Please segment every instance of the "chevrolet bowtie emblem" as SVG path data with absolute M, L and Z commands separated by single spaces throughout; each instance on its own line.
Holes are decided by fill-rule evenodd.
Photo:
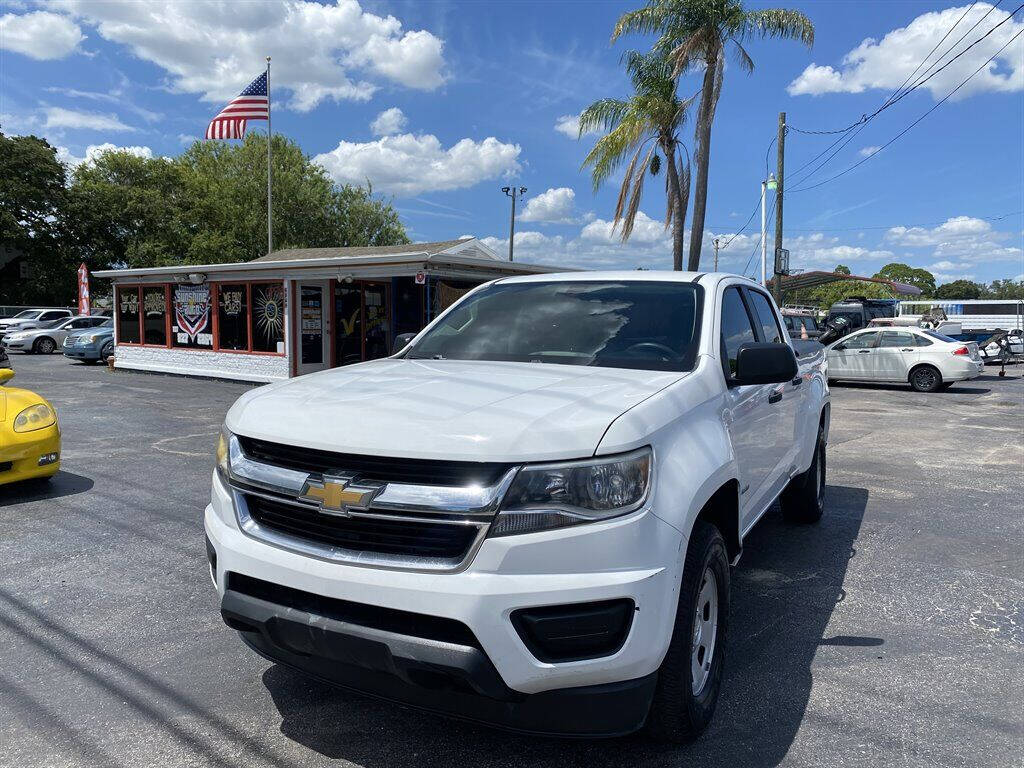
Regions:
M 383 489 L 382 485 L 356 482 L 354 478 L 324 476 L 322 481 L 311 476 L 306 480 L 299 498 L 301 500 L 316 503 L 322 514 L 349 517 L 352 511 L 363 511 L 367 509 L 375 496 Z

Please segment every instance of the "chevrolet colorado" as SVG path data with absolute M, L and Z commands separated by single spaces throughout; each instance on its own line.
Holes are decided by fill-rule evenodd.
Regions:
M 230 409 L 220 438 L 210 504 L 205 511 L 206 547 L 223 619 L 250 648 L 268 659 L 345 687 L 435 711 L 527 732 L 606 737 L 646 728 L 661 739 L 693 739 L 711 719 L 722 679 L 728 620 L 730 566 L 739 558 L 745 536 L 777 498 L 789 520 L 814 523 L 823 514 L 829 403 L 823 348 L 815 342 L 791 342 L 772 298 L 756 282 L 720 273 L 594 272 L 499 279 L 465 295 L 390 358 L 304 376 L 247 392 Z

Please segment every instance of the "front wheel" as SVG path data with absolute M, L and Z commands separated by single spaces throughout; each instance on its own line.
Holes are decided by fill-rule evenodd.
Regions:
M 710 724 L 718 699 L 722 677 L 729 608 L 729 563 L 725 543 L 717 528 L 699 520 L 694 527 L 687 549 L 676 616 L 669 648 L 659 670 L 657 685 L 647 723 L 648 732 L 656 738 L 673 742 L 691 742 Z
M 37 341 L 34 346 L 34 351 L 43 354 L 52 354 L 56 348 L 55 342 L 51 338 L 44 337 Z
M 101 352 L 100 361 L 102 362 L 106 362 L 108 357 L 114 354 L 114 346 L 113 342 L 106 342 L 102 348 Z
M 929 365 L 922 365 L 912 371 L 910 375 L 910 384 L 915 391 L 928 393 L 936 391 L 940 388 L 943 382 L 940 372 L 935 368 Z
M 792 478 L 780 498 L 780 504 L 784 518 L 792 522 L 810 524 L 820 520 L 824 511 L 827 455 L 823 429 L 819 427 L 812 465 L 804 472 Z

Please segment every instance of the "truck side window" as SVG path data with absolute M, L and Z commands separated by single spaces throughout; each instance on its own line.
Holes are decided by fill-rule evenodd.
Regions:
M 747 293 L 749 297 L 762 333 L 762 341 L 772 343 L 783 343 L 783 335 L 773 310 L 766 296 L 758 291 L 748 290 Z
M 736 369 L 736 360 L 739 348 L 742 344 L 755 342 L 756 339 L 751 320 L 738 288 L 731 287 L 724 290 L 721 314 L 721 335 L 720 340 L 723 371 L 727 379 L 731 379 Z

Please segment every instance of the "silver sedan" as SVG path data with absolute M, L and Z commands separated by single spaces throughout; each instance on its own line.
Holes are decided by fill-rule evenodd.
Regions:
M 69 333 L 80 330 L 111 325 L 113 321 L 108 317 L 79 315 L 68 319 L 58 320 L 43 324 L 43 326 L 24 331 L 13 331 L 4 337 L 2 344 L 7 351 L 18 351 L 26 353 L 34 353 L 49 354 L 60 348 L 65 338 Z

